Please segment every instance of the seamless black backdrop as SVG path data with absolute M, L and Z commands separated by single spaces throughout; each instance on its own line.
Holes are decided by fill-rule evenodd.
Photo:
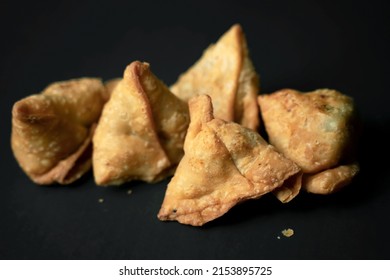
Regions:
M 387 238 L 390 194 L 386 132 L 390 123 L 388 85 L 389 43 L 389 11 L 385 1 L 156 1 L 53 1 L 47 2 L 6 0 L 0 2 L 0 100 L 1 134 L 0 259 L 319 259 L 390 259 L 390 245 Z M 253 62 L 261 78 L 261 93 L 268 93 L 287 87 L 306 91 L 324 87 L 337 89 L 353 97 L 359 110 L 363 125 L 363 133 L 359 139 L 359 155 L 362 171 L 353 183 L 340 193 L 327 197 L 303 194 L 284 206 L 271 195 L 237 206 L 221 218 L 201 228 L 195 228 L 174 223 L 163 223 L 156 218 L 168 180 L 152 185 L 134 181 L 118 188 L 103 188 L 95 186 L 91 172 L 72 185 L 43 187 L 34 185 L 20 169 L 10 150 L 11 109 L 14 102 L 26 96 L 40 91 L 51 82 L 85 76 L 101 77 L 105 80 L 121 76 L 126 65 L 135 60 L 148 61 L 155 74 L 169 85 L 200 57 L 203 50 L 235 23 L 241 23 L 246 34 Z M 296 233 L 290 238 L 283 237 L 280 231 L 291 227 Z

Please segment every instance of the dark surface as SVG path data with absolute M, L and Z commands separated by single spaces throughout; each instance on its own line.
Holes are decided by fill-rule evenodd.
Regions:
M 18 1 L 2 1 L 0 5 L 1 50 L 0 73 L 1 136 L 0 259 L 367 259 L 390 259 L 389 229 L 390 183 L 388 140 L 384 135 L 388 130 L 390 119 L 388 83 L 389 43 L 389 12 L 384 1 L 347 2 L 339 1 L 308 1 L 211 1 L 161 1 L 157 3 L 140 1 L 52 1 L 47 4 L 38 4 L 34 1 L 23 4 Z M 126 65 L 134 60 L 149 61 L 154 73 L 168 84 L 172 84 L 178 75 L 194 63 L 209 44 L 216 41 L 233 23 L 241 23 L 246 34 L 254 65 L 261 76 L 262 93 L 288 87 L 305 91 L 323 87 L 335 88 L 353 97 L 360 112 L 364 130 L 360 140 L 359 156 L 362 171 L 353 183 L 340 193 L 330 196 L 316 196 L 303 193 L 289 204 L 283 205 L 271 195 L 239 205 L 222 217 L 201 228 L 161 222 L 156 218 L 168 180 L 154 186 L 135 181 L 118 188 L 102 188 L 95 186 L 91 172 L 73 185 L 42 187 L 34 185 L 20 169 L 10 150 L 11 109 L 14 102 L 26 96 L 40 91 L 51 82 L 85 76 L 96 76 L 105 79 L 121 76 Z M 283 237 L 280 231 L 290 226 L 296 233 L 291 239 Z M 103 203 L 98 202 L 99 198 L 105 198 Z

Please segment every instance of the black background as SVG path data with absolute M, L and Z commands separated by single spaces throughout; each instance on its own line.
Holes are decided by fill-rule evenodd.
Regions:
M 390 259 L 389 231 L 390 187 L 388 142 L 386 136 L 390 119 L 388 83 L 389 47 L 389 12 L 384 1 L 182 1 L 52 1 L 48 3 L 11 1 L 1 1 L 0 104 L 1 108 L 0 247 L 0 259 Z M 103 188 L 95 186 L 91 172 L 73 185 L 42 187 L 34 185 L 20 169 L 10 150 L 11 109 L 14 102 L 26 96 L 40 91 L 51 82 L 85 76 L 93 76 L 108 79 L 121 76 L 126 65 L 135 60 L 148 61 L 155 74 L 169 85 L 200 57 L 203 50 L 235 23 L 241 23 L 246 34 L 253 62 L 261 77 L 261 89 L 264 94 L 288 87 L 306 91 L 324 87 L 335 88 L 353 97 L 359 110 L 363 125 L 363 133 L 359 139 L 359 157 L 362 170 L 354 182 L 340 193 L 330 196 L 316 196 L 303 193 L 290 203 L 283 206 L 271 195 L 239 205 L 222 217 L 201 228 L 162 222 L 156 218 L 169 179 L 153 186 L 140 182 L 132 182 L 118 188 Z M 296 234 L 290 238 L 283 237 L 280 230 L 293 228 Z

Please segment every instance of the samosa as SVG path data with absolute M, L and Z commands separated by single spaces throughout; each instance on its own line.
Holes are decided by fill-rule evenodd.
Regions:
M 268 134 L 270 143 L 288 158 L 292 160 L 300 166 L 304 174 L 302 180 L 303 188 L 312 193 L 327 194 L 334 192 L 349 183 L 359 170 L 359 166 L 355 161 L 354 149 L 355 145 L 354 141 L 357 134 L 357 126 L 356 115 L 353 99 L 335 90 L 327 89 L 321 89 L 305 93 L 290 89 L 285 89 L 268 95 L 260 95 L 258 99 L 265 128 Z
M 301 171 L 297 165 L 280 154 L 257 133 L 236 123 L 214 118 L 211 98 L 205 94 L 189 100 L 189 105 L 191 121 L 185 141 L 184 148 L 185 154 L 178 166 L 174 176 L 167 187 L 165 197 L 158 215 L 159 220 L 176 220 L 181 223 L 196 226 L 200 226 L 223 215 L 236 204 L 249 199 L 255 199 L 282 186 L 286 180 Z
M 259 78 L 254 68 L 249 56 L 247 44 L 241 25 L 235 24 L 219 39 L 217 43 L 210 46 L 205 50 L 202 56 L 194 65 L 181 75 L 174 85 L 170 88 L 175 95 L 187 102 L 194 96 L 205 94 L 209 95 L 212 99 L 215 116 L 226 121 L 233 121 L 239 123 L 248 128 L 255 130 L 259 124 L 259 111 L 257 101 L 257 96 L 259 92 Z
M 156 182 L 172 174 L 177 164 L 183 156 L 183 145 L 189 122 L 188 105 L 170 92 L 166 85 L 151 72 L 149 64 L 136 61 L 126 67 L 123 77 L 113 89 L 111 96 L 104 108 L 93 138 L 93 167 L 95 180 L 98 185 L 118 185 L 131 180 L 142 180 L 148 182 Z
M 51 184 L 55 183 L 66 184 L 73 182 L 85 173 L 91 166 L 91 141 L 93 132 L 103 107 L 106 90 L 103 84 L 99 79 L 91 78 L 82 78 L 50 84 L 41 94 L 32 95 L 15 103 L 12 112 L 12 123 L 11 146 L 18 163 L 28 176 L 37 184 Z

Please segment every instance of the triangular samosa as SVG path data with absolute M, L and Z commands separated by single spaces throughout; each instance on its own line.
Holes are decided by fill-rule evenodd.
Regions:
M 87 78 L 82 78 L 51 84 L 40 94 L 32 95 L 15 103 L 12 112 L 12 129 L 11 144 L 15 157 L 26 174 L 37 184 L 50 184 L 54 183 L 67 184 L 76 180 L 91 167 L 91 141 L 93 132 L 104 104 L 105 87 L 99 79 Z
M 183 155 L 183 145 L 189 121 L 188 105 L 173 95 L 165 85 L 150 71 L 149 64 L 136 61 L 125 68 L 123 79 L 118 82 L 113 91 L 109 100 L 104 108 L 93 139 L 93 165 L 95 180 L 98 185 L 117 185 L 132 180 L 142 180 L 148 182 L 155 182 L 162 179 L 171 174 Z
M 306 93 L 290 89 L 285 89 L 268 95 L 261 95 L 258 99 L 264 124 L 269 137 L 269 141 L 282 153 L 301 167 L 303 172 L 303 185 L 309 192 L 325 194 L 333 192 L 350 182 L 352 178 L 358 173 L 359 167 L 354 161 L 353 149 L 354 145 L 353 141 L 356 134 L 356 123 L 353 99 L 335 90 L 321 89 Z M 342 167 L 337 168 L 341 163 Z
M 259 92 L 259 79 L 255 70 L 249 57 L 246 39 L 240 25 L 236 24 L 231 27 L 219 40 L 217 43 L 210 46 L 205 50 L 202 56 L 195 64 L 179 77 L 178 81 L 171 87 L 172 92 L 184 101 L 189 101 L 189 99 L 197 95 L 206 94 L 212 98 L 214 111 L 215 116 L 226 121 L 233 121 L 239 123 L 248 128 L 255 130 L 259 124 L 259 111 L 257 101 L 257 96 Z
M 159 220 L 176 220 L 181 223 L 196 226 L 200 226 L 223 215 L 231 208 L 238 203 L 250 199 L 255 199 L 281 186 L 287 179 L 300 171 L 297 165 L 280 154 L 254 131 L 232 122 L 228 122 L 214 118 L 211 100 L 209 96 L 204 95 L 193 98 L 189 102 L 191 120 L 184 146 L 185 155 L 180 162 L 174 175 L 167 188 L 164 200 L 158 215 Z

